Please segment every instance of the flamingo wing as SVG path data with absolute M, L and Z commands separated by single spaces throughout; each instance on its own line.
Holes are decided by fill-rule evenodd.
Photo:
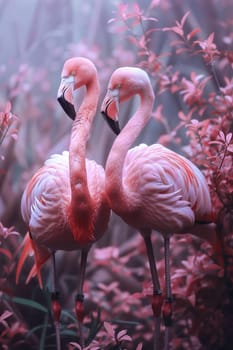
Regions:
M 38 245 L 47 247 L 52 250 L 73 250 L 82 248 L 84 246 L 75 239 L 70 229 L 69 222 L 69 214 L 71 199 L 71 195 L 69 167 L 69 152 L 65 151 L 61 155 L 57 154 L 53 155 L 47 160 L 42 168 L 36 173 L 28 184 L 24 192 L 21 203 L 21 207 L 22 215 L 30 230 L 32 238 Z M 94 225 L 96 231 L 92 234 L 99 236 L 103 234 L 107 226 L 109 215 L 109 208 L 105 199 L 104 186 L 104 171 L 102 167 L 94 162 L 86 159 L 87 179 L 89 190 L 95 207 L 93 223 L 98 216 L 101 207 L 103 218 L 99 218 L 99 225 Z
M 138 212 L 136 218 L 134 214 L 134 220 L 138 221 L 137 227 L 145 221 L 148 226 L 153 228 L 161 232 L 179 232 L 193 225 L 197 216 L 207 214 L 211 207 L 208 190 L 201 172 L 190 162 L 186 159 L 169 150 L 161 145 L 157 144 L 149 146 L 142 144 L 128 151 L 124 164 L 123 173 L 123 184 L 129 195 L 133 196 L 132 201 L 134 209 L 138 207 Z M 198 180 L 201 178 L 202 182 Z
M 62 238 L 65 234 L 69 239 L 69 230 L 67 220 L 67 212 L 71 195 L 69 181 L 68 152 L 63 152 L 63 155 L 53 155 L 46 161 L 44 165 L 33 177 L 26 187 L 22 197 L 21 206 L 21 210 L 24 221 L 25 221 L 30 229 L 31 235 L 34 241 L 39 245 L 45 246 L 53 250 L 60 249 L 64 249 L 64 242 Z
M 64 193 L 61 196 L 61 181 L 64 181 L 63 186 L 67 182 L 66 178 L 67 174 L 68 158 L 68 152 L 65 152 L 61 155 L 55 155 L 46 161 L 43 167 L 39 169 L 29 182 L 26 187 L 21 200 L 21 212 L 24 220 L 29 230 L 22 243 L 23 249 L 17 267 L 16 280 L 18 281 L 24 263 L 28 256 L 34 255 L 35 262 L 27 278 L 27 283 L 37 274 L 40 286 L 42 286 L 40 271 L 41 268 L 51 255 L 51 249 L 54 250 L 57 246 L 53 243 L 56 242 L 56 234 L 61 232 L 61 227 L 65 226 L 64 219 L 64 212 L 61 208 L 62 199 L 64 199 Z M 69 191 L 69 186 L 63 187 Z M 65 197 L 69 197 L 69 193 L 65 195 L 65 196 Z M 63 208 L 67 204 L 63 202 Z M 47 247 L 46 242 L 50 242 Z

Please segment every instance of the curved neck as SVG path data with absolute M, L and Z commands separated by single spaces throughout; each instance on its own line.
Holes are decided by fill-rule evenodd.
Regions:
M 82 103 L 76 115 L 72 128 L 69 150 L 70 183 L 71 187 L 71 193 L 72 197 L 71 202 L 71 206 L 74 216 L 80 211 L 80 208 L 87 211 L 90 210 L 91 204 L 90 194 L 88 189 L 85 159 L 86 159 L 86 148 L 90 130 L 92 122 L 96 112 L 99 95 L 99 84 L 96 76 L 91 83 L 86 86 L 86 94 Z
M 106 167 L 106 190 L 109 198 L 111 202 L 117 203 L 118 207 L 126 210 L 128 206 L 132 207 L 132 203 L 129 198 L 127 194 L 124 190 L 122 183 L 122 173 L 125 159 L 127 152 L 149 120 L 151 116 L 153 106 L 154 98 L 153 91 L 152 94 L 148 93 L 140 96 L 140 103 L 139 107 L 136 112 L 128 122 L 120 133 L 115 140 L 112 147 L 107 160 Z

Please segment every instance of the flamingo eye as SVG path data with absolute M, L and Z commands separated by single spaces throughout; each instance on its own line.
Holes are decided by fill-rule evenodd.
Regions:
M 110 93 L 113 98 L 117 98 L 119 95 L 119 88 L 116 87 L 112 89 L 109 89 Z

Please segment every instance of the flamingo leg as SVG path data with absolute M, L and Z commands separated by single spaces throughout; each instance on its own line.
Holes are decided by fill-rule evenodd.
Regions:
M 60 329 L 60 321 L 61 307 L 59 299 L 59 293 L 57 290 L 56 266 L 55 261 L 55 252 L 53 252 L 52 255 L 52 286 L 51 291 L 52 289 L 51 296 L 51 302 L 53 315 L 55 331 L 56 333 L 56 344 L 57 350 L 61 350 L 61 346 Z
M 83 305 L 84 299 L 83 288 L 85 275 L 86 267 L 87 263 L 88 249 L 83 249 L 81 252 L 80 272 L 80 277 L 78 287 L 78 291 L 76 297 L 75 307 L 76 315 L 78 321 L 79 329 L 80 340 L 80 344 L 83 349 L 84 345 L 83 326 L 84 313 L 84 309 Z
M 171 288 L 170 267 L 170 235 L 166 235 L 164 238 L 165 259 L 165 304 L 163 305 L 163 309 L 162 311 L 164 320 L 165 328 L 165 343 L 164 350 L 169 350 L 170 335 L 171 331 L 172 321 L 172 292 Z
M 153 248 L 151 240 L 151 233 L 149 234 L 143 235 L 147 251 L 147 254 L 149 262 L 152 279 L 153 286 L 153 290 L 152 303 L 151 301 L 154 318 L 154 342 L 153 349 L 155 350 L 159 350 L 160 348 L 160 331 L 161 315 L 162 299 L 162 295 L 160 287 L 159 279 L 154 256 Z

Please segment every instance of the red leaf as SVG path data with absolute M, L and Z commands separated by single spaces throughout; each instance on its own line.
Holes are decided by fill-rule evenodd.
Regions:
M 6 256 L 10 259 L 12 259 L 12 255 L 10 251 L 4 248 L 0 248 L 0 253 L 4 254 Z
M 200 28 L 196 28 L 194 29 L 187 35 L 187 39 L 189 40 L 199 32 L 201 31 Z

